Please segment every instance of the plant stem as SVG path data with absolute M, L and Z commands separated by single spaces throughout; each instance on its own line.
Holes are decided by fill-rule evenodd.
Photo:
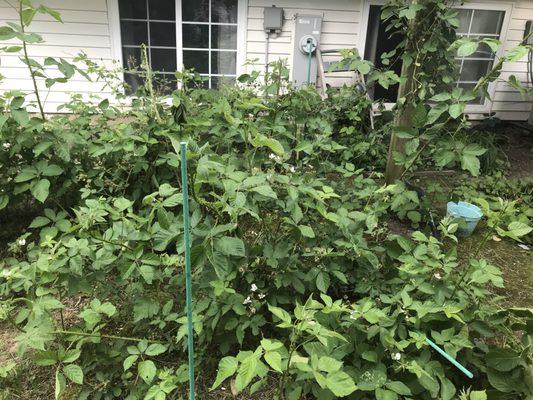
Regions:
M 73 331 L 63 330 L 53 331 L 54 334 L 77 335 L 77 336 L 92 337 L 98 337 L 110 339 L 123 340 L 127 341 L 140 342 L 145 341 L 149 343 L 156 343 L 161 344 L 161 342 L 153 340 L 128 337 L 112 335 L 100 334 L 94 334 L 90 333 Z
M 46 119 L 43 106 L 41 101 L 36 79 L 35 72 L 31 64 L 28 53 L 27 48 L 26 40 L 23 39 L 22 42 L 24 56 L 24 60 L 29 70 L 33 84 L 35 94 L 41 117 L 44 121 Z M 19 19 L 21 27 L 22 33 L 25 34 L 25 27 L 24 22 L 22 16 L 22 6 L 23 2 L 21 0 L 19 10 Z

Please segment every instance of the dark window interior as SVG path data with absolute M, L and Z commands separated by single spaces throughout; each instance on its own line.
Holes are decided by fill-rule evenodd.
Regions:
M 370 61 L 378 68 L 383 68 L 392 69 L 400 76 L 402 65 L 401 61 L 397 61 L 393 64 L 389 66 L 382 65 L 381 54 L 394 50 L 399 44 L 403 38 L 401 34 L 388 32 L 385 30 L 387 23 L 381 19 L 381 6 L 377 5 L 371 5 L 370 7 L 364 58 Z M 386 102 L 396 102 L 398 91 L 398 83 L 386 89 L 378 85 L 372 89 L 370 95 L 375 100 L 382 100 Z

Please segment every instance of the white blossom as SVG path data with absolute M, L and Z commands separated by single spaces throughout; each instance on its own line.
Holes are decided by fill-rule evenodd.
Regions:
M 261 293 L 260 292 L 258 296 L 260 298 L 258 299 L 263 299 L 267 296 L 265 294 Z
M 20 239 L 18 242 L 19 245 L 22 246 L 26 245 L 26 240 L 24 239 Z
M 256 284 L 254 282 L 251 286 L 250 290 L 252 291 L 250 292 L 254 292 L 257 291 L 258 288 Z
M 438 280 L 441 280 L 442 278 L 441 274 L 437 272 L 437 273 L 434 274 L 434 278 Z
M 293 166 L 289 166 L 291 167 L 289 169 L 291 173 L 294 173 L 296 170 L 297 169 Z
M 401 353 L 397 352 L 391 354 L 391 358 L 396 361 L 399 361 L 401 358 Z
M 350 319 L 354 320 L 358 319 L 357 312 L 356 310 L 355 310 L 351 312 L 350 315 Z
M 249 296 L 243 301 L 243 305 L 246 305 L 251 303 L 252 301 L 251 297 Z
M 3 143 L 3 148 L 7 150 L 8 149 L 11 147 L 11 144 L 7 142 Z
M 276 155 L 274 153 L 270 153 L 269 155 L 269 159 L 276 159 Z

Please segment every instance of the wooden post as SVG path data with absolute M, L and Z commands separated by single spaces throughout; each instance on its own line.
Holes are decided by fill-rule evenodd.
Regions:
M 391 137 L 388 154 L 385 177 L 388 185 L 400 178 L 404 171 L 403 166 L 396 164 L 393 156 L 395 152 L 405 155 L 405 140 L 398 137 L 396 133 L 398 127 L 412 127 L 413 123 L 412 118 L 414 110 L 414 106 L 411 100 L 406 100 L 407 97 L 414 92 L 416 83 L 415 79 L 416 67 L 414 59 L 409 66 L 403 65 L 401 73 L 402 81 L 399 86 L 397 107 L 394 119 L 393 130 Z M 419 17 L 418 15 L 413 19 L 409 21 L 407 32 L 408 41 L 415 41 L 416 29 L 416 22 Z M 416 48 L 410 42 L 406 42 L 406 49 L 411 49 Z M 419 0 L 411 0 L 410 4 L 417 4 Z M 401 104 L 402 100 L 406 102 Z

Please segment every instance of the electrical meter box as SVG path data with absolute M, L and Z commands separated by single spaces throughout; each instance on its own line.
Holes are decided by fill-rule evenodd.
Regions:
M 533 45 L 533 20 L 530 20 L 526 22 L 526 25 L 524 35 L 524 44 L 527 45 Z
M 275 6 L 270 7 L 264 7 L 264 17 L 263 15 L 264 22 L 264 30 L 267 32 L 277 32 L 277 33 L 281 32 L 283 24 L 283 8 L 279 8 Z
M 320 40 L 322 21 L 322 16 L 318 15 L 305 15 L 297 14 L 295 17 L 293 45 L 292 80 L 297 88 L 306 84 L 312 84 L 316 83 L 317 77 L 317 65 L 316 50 L 320 44 Z M 311 57 L 308 56 L 311 52 Z

